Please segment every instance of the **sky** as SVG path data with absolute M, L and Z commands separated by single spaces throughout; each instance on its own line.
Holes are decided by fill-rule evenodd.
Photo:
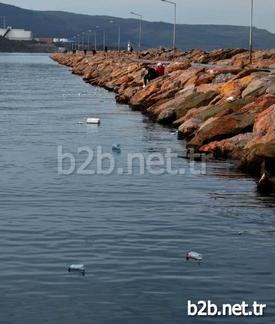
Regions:
M 60 10 L 95 15 L 107 15 L 126 18 L 130 17 L 129 11 L 134 11 L 143 15 L 145 20 L 154 21 L 158 21 L 173 22 L 173 6 L 158 0 L 67 0 L 0 0 L 1 2 L 18 6 L 23 8 L 37 10 Z M 248 26 L 250 19 L 250 0 L 172 0 L 177 2 L 178 6 L 177 15 L 178 23 L 197 24 L 226 24 Z M 275 33 L 275 0 L 254 0 L 255 6 L 255 26 L 259 28 L 263 28 Z

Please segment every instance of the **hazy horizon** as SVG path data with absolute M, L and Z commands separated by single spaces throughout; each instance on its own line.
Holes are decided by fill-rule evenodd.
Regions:
M 77 1 L 71 0 L 60 0 L 57 4 L 57 0 L 48 0 L 47 3 L 38 3 L 37 0 L 10 0 L 1 3 L 14 5 L 25 9 L 38 10 L 46 10 L 67 11 L 77 13 L 92 15 L 103 15 L 114 16 L 124 18 L 135 18 L 128 12 L 135 11 L 143 15 L 144 19 L 150 21 L 158 21 L 173 22 L 173 8 L 169 4 L 163 3 L 159 0 L 151 0 L 150 5 L 147 0 L 132 0 L 131 2 L 126 0 L 116 0 L 114 5 L 114 0 L 104 0 L 99 3 L 97 1 L 81 0 Z M 180 24 L 202 24 L 225 25 L 233 25 L 248 26 L 250 21 L 250 0 L 236 0 L 192 0 L 181 2 L 178 0 L 177 22 Z M 275 22 L 274 18 L 275 12 L 275 0 L 264 0 L 264 4 L 258 0 L 254 0 L 255 5 L 254 24 L 256 27 L 266 29 L 275 34 Z

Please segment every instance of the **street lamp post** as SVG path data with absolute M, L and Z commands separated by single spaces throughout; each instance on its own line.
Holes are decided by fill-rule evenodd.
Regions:
M 75 48 L 76 36 L 73 36 L 71 44 L 71 48 L 73 52 Z
M 254 17 L 254 0 L 251 0 L 250 15 L 250 28 L 249 45 L 249 56 L 250 64 L 252 64 L 253 47 L 253 33 Z
M 85 36 L 85 32 L 82 32 L 82 50 L 84 50 Z
M 162 0 L 160 1 L 165 2 L 173 5 L 174 7 L 174 24 L 173 39 L 173 48 L 175 51 L 176 47 L 176 31 L 177 15 L 177 3 L 172 1 L 166 0 Z
M 90 50 L 90 38 L 91 30 L 89 30 L 88 33 L 88 53 Z
M 94 48 L 96 52 L 97 50 L 97 34 L 95 29 L 94 31 Z
M 104 29 L 103 31 L 103 50 L 105 50 L 106 44 L 106 33 Z
M 121 45 L 121 29 L 120 25 L 117 25 L 118 29 L 118 40 L 117 44 L 118 48 L 118 51 L 120 51 Z M 115 22 L 111 20 L 110 23 L 114 24 L 113 23 Z
M 106 33 L 104 29 L 102 29 L 102 36 L 103 44 L 102 42 L 103 47 L 103 51 L 105 49 L 106 45 Z M 101 27 L 100 26 L 96 26 L 97 29 L 101 29 Z
M 80 34 L 78 34 L 77 37 L 77 49 L 79 52 L 80 48 Z
M 130 12 L 130 14 L 134 15 L 140 18 L 139 31 L 139 50 L 141 50 L 141 46 L 142 32 L 142 22 L 143 16 L 140 14 L 134 12 Z
M 6 29 L 6 17 L 5 16 L 1 16 L 3 25 L 3 29 Z
M 121 28 L 119 24 L 118 29 L 118 51 L 120 51 L 121 45 Z

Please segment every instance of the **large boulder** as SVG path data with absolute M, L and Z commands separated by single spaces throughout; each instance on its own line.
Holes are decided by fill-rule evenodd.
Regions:
M 274 160 L 274 166 L 275 164 L 275 105 L 273 105 L 261 113 L 257 115 L 253 130 L 253 138 L 247 144 L 244 148 L 244 157 L 242 160 L 242 167 L 256 173 L 260 172 L 262 162 L 266 159 Z
M 263 77 L 259 77 L 253 80 L 252 81 L 246 88 L 242 93 L 242 97 L 252 96 L 256 97 L 261 95 L 265 93 L 270 86 L 275 83 L 275 76 L 267 76 Z
M 167 73 L 171 73 L 175 71 L 181 70 L 185 70 L 189 68 L 190 66 L 191 68 L 191 64 L 189 60 L 184 60 L 186 61 L 177 62 L 170 64 L 166 67 L 166 71 Z
M 202 93 L 194 93 L 187 97 L 183 103 L 177 107 L 176 112 L 176 118 L 178 119 L 184 116 L 190 109 L 194 108 L 198 108 L 203 106 L 207 106 L 218 94 L 217 92 L 213 91 L 208 91 L 210 92 Z
M 256 112 L 257 114 L 260 113 L 274 104 L 275 104 L 275 95 L 272 95 L 266 94 L 262 96 L 249 103 L 240 109 L 240 112 Z
M 200 152 L 208 154 L 212 153 L 216 157 L 221 157 L 225 158 L 228 157 L 232 158 L 239 159 L 243 157 L 244 148 L 247 144 L 253 137 L 253 133 L 251 131 L 250 133 L 246 133 L 237 135 L 227 139 L 219 141 L 214 141 L 204 145 L 199 149 Z
M 237 113 L 220 117 L 213 117 L 206 121 L 200 128 L 196 133 L 194 137 L 188 144 L 188 146 L 198 148 L 207 143 L 218 140 L 221 140 L 232 137 L 235 135 L 252 131 L 253 125 L 255 120 L 256 114 L 248 112 L 243 114 Z
M 197 109 L 192 109 L 188 111 L 186 115 L 179 119 L 175 123 L 176 125 L 180 125 L 178 129 L 179 133 L 183 136 L 189 136 L 201 127 L 208 119 L 208 122 L 214 118 L 217 117 L 221 118 L 222 116 L 230 114 L 239 112 L 241 108 L 247 104 L 250 100 L 241 99 L 234 102 L 228 102 L 223 104 L 204 106 Z
M 138 108 L 140 107 L 142 108 L 150 106 L 150 103 L 148 103 L 148 98 L 149 98 L 153 95 L 154 95 L 160 91 L 162 85 L 162 81 L 160 79 L 156 79 L 148 84 L 147 86 L 139 91 L 131 98 L 129 105 L 134 108 Z

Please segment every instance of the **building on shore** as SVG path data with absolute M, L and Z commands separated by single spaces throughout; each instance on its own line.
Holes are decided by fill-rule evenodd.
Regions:
M 12 27 L 9 27 L 5 28 L 0 28 L 0 37 L 3 37 L 9 40 L 20 41 L 30 41 L 33 39 L 32 32 L 33 31 L 27 31 L 23 29 L 13 29 Z
M 35 40 L 35 41 L 47 44 L 53 44 L 53 38 L 49 37 L 41 37 L 33 39 Z
M 71 41 L 69 39 L 65 38 L 53 38 L 53 42 L 56 43 L 68 43 Z

